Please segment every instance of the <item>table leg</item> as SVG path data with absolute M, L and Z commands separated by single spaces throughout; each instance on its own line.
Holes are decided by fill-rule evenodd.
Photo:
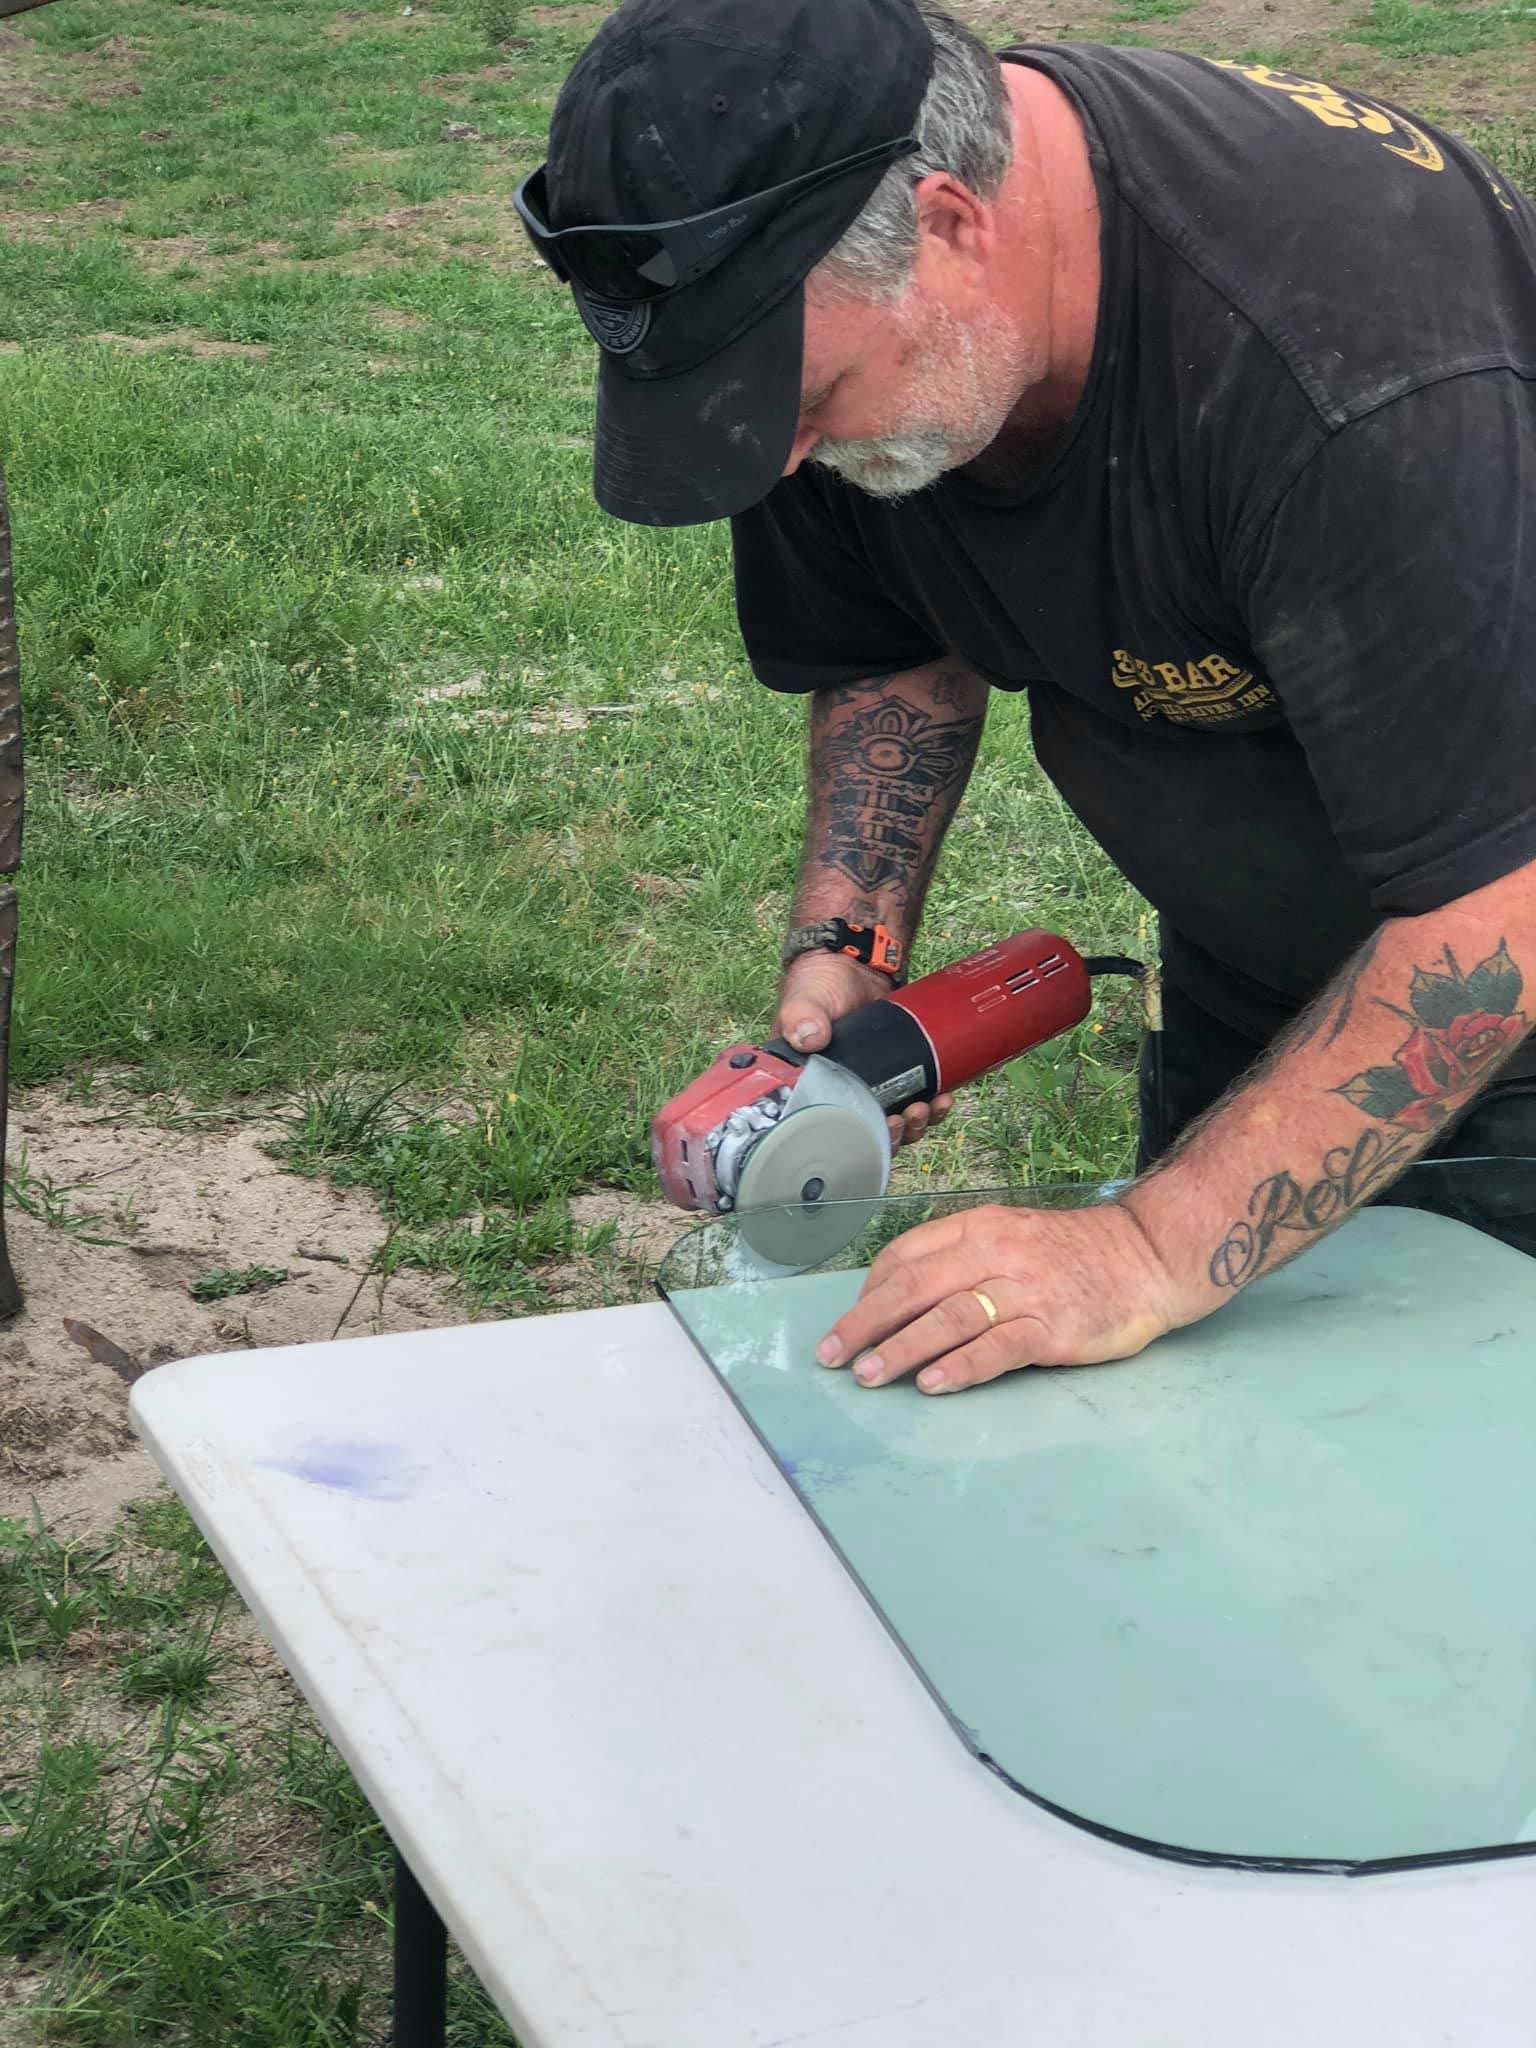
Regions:
M 394 1925 L 394 2048 L 444 2048 L 446 2024 L 446 1980 L 447 1936 L 443 1922 L 402 1855 L 396 1852 Z

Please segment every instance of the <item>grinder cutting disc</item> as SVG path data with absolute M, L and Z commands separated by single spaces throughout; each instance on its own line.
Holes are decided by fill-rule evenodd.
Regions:
M 884 1113 L 868 1087 L 844 1069 L 818 1056 L 809 1060 L 780 1121 L 758 1141 L 743 1166 L 735 1197 L 742 1240 L 761 1258 L 783 1268 L 806 1270 L 839 1252 L 865 1229 L 890 1178 L 891 1146 Z

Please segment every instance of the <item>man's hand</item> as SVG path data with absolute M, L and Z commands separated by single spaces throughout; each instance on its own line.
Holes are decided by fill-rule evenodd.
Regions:
M 918 1368 L 917 1385 L 926 1393 L 948 1392 L 982 1383 L 1024 1366 L 1096 1363 L 1131 1356 L 1174 1327 L 1198 1317 L 1204 1305 L 1186 1301 L 1131 1212 L 1114 1202 L 1075 1211 L 982 1207 L 919 1226 L 888 1245 L 873 1262 L 857 1304 L 831 1330 L 816 1352 L 825 1366 L 855 1361 L 855 1377 L 866 1386 L 881 1386 Z M 975 1289 L 994 1305 L 995 1324 Z
M 833 1021 L 893 992 L 890 978 L 847 956 L 821 951 L 801 955 L 791 962 L 783 981 L 774 1028 L 801 1051 L 816 1052 L 826 1048 Z M 941 1095 L 931 1104 L 918 1103 L 887 1119 L 893 1148 L 919 1140 L 926 1130 L 940 1123 L 952 1105 L 953 1096 Z

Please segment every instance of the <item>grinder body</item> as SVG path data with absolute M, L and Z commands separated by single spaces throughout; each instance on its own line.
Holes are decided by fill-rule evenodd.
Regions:
M 854 1077 L 887 1115 L 959 1087 L 1082 1021 L 1092 1004 L 1088 967 L 1071 943 L 1052 933 L 1030 929 L 982 950 L 836 1020 L 828 1045 L 818 1057 Z M 662 1108 L 652 1124 L 652 1157 L 665 1193 L 678 1207 L 718 1213 L 735 1207 L 744 1167 L 756 1148 L 795 1111 L 794 1097 L 810 1058 L 777 1038 L 762 1046 L 745 1043 L 726 1049 L 708 1070 Z

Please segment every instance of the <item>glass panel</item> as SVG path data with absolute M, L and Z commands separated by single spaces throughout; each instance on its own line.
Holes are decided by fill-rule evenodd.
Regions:
M 924 1217 L 986 1202 L 1060 1206 L 1102 1200 L 1103 1189 L 1061 1188 L 883 1200 L 863 1237 L 815 1272 L 763 1276 L 730 1217 L 685 1236 L 662 1267 L 661 1289 L 967 1743 L 1015 1787 L 1080 1824 L 1157 1853 L 1233 1863 L 1335 1869 L 1536 1850 L 1536 1260 L 1514 1244 L 1536 1242 L 1536 1161 L 1503 1159 L 1416 1168 L 1379 1204 L 1200 1324 L 1119 1365 L 1026 1371 L 952 1397 L 926 1398 L 908 1381 L 873 1391 L 814 1363 L 813 1346 L 855 1297 L 873 1252 Z

